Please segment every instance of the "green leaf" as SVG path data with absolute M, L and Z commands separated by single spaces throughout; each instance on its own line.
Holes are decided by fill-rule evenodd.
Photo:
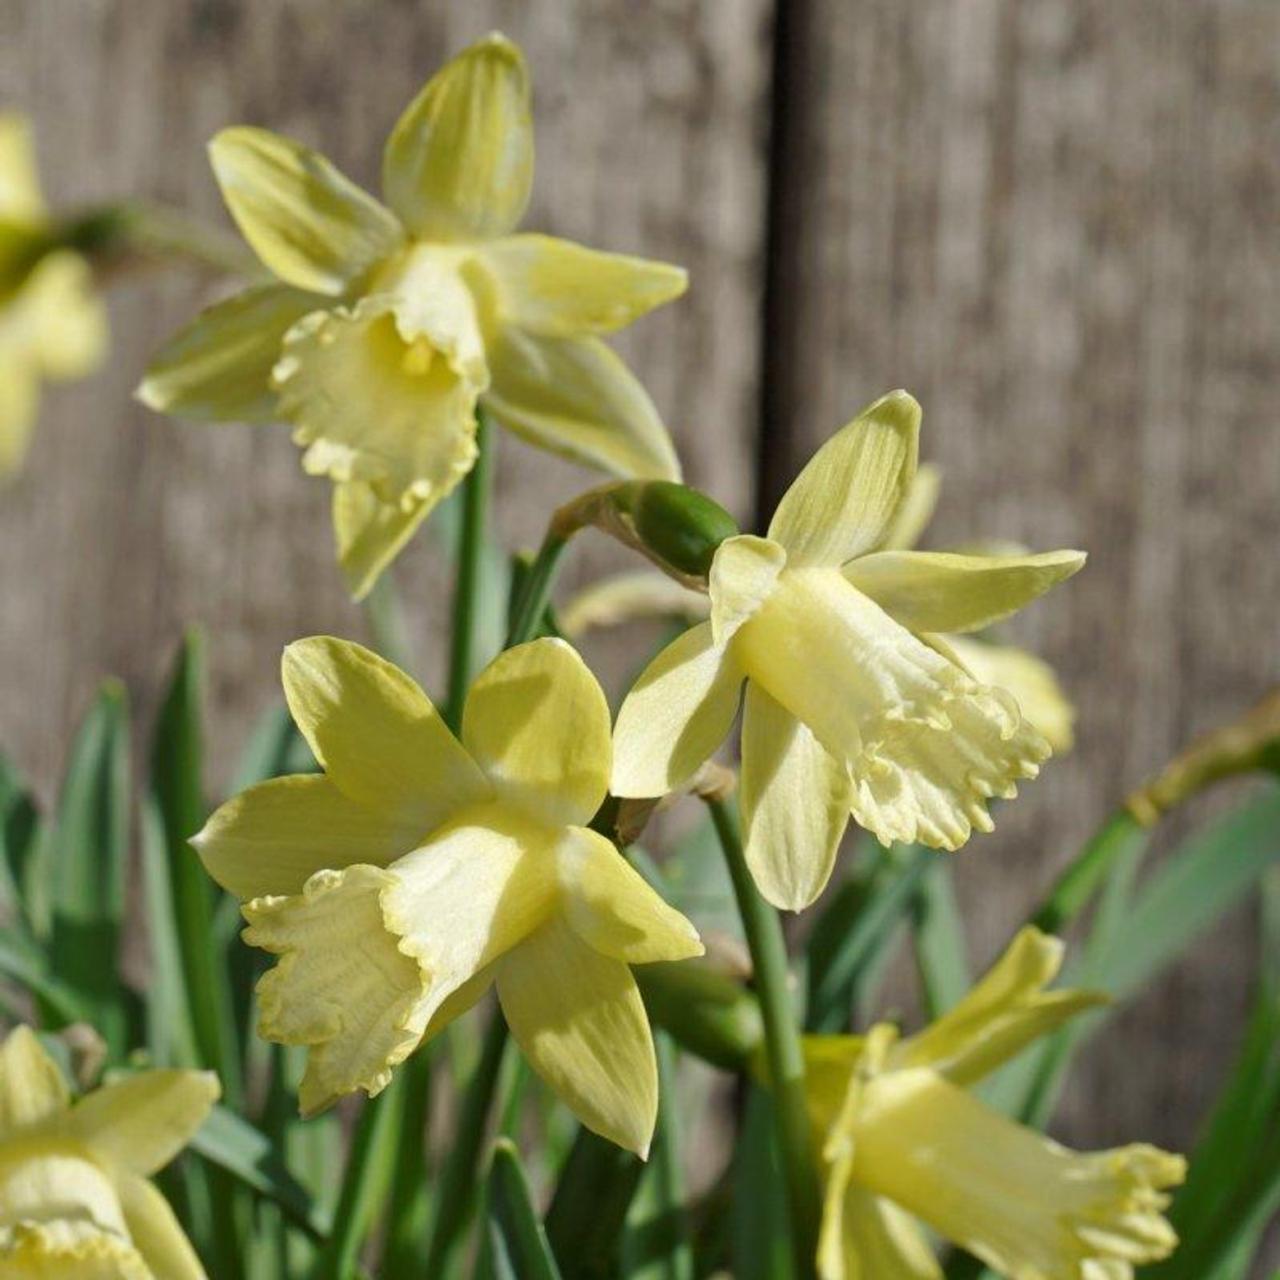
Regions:
M 118 960 L 129 837 L 129 726 L 125 692 L 118 680 L 105 682 L 76 736 L 58 802 L 52 853 L 48 866 L 52 915 L 51 975 L 81 995 L 115 1059 L 121 1058 L 128 1048 L 127 1013 Z
M 329 1218 L 313 1201 L 307 1191 L 289 1170 L 268 1137 L 228 1108 L 218 1104 L 192 1141 L 193 1149 L 260 1195 L 274 1201 L 292 1223 L 316 1239 L 323 1239 L 329 1234 L 332 1224 Z
M 16 930 L 9 930 L 5 936 L 0 936 L 0 972 L 18 983 L 40 999 L 41 1003 L 55 1025 L 63 1026 L 76 1021 L 90 1021 L 94 1011 L 84 1003 L 81 995 L 48 973 L 43 956 L 27 938 Z
M 34 938 L 47 939 L 51 925 L 51 906 L 48 899 L 47 876 L 42 872 L 41 859 L 48 856 L 47 829 L 34 796 L 27 789 L 17 770 L 4 758 L 0 756 L 0 892 L 14 917 L 22 920 Z
M 1093 899 L 1109 877 L 1113 866 L 1119 861 L 1139 860 L 1150 839 L 1149 829 L 1142 826 L 1126 807 L 1111 816 L 1062 873 L 1030 922 L 1046 932 L 1060 934 Z
M 561 1273 L 551 1252 L 546 1234 L 534 1208 L 527 1180 L 515 1145 L 508 1138 L 498 1138 L 494 1147 L 488 1181 L 488 1212 L 487 1216 L 489 1261 L 495 1275 L 520 1280 L 560 1280 Z
M 735 1280 L 795 1280 L 786 1199 L 782 1193 L 783 1175 L 774 1140 L 775 1125 L 769 1093 L 750 1084 L 744 1118 L 736 1142 L 732 1172 L 730 1271 Z
M 186 998 L 199 1064 L 217 1070 L 229 1106 L 240 1106 L 243 1094 L 229 985 L 213 929 L 214 889 L 188 840 L 203 826 L 206 810 L 202 788 L 202 726 L 203 646 L 199 633 L 192 631 L 184 638 L 158 718 L 151 758 L 150 796 L 160 819 L 168 862 L 168 877 Z
M 920 979 L 925 1016 L 930 1020 L 936 1019 L 956 1004 L 969 990 L 971 979 L 964 929 L 955 896 L 950 862 L 938 859 L 922 879 L 912 900 L 912 932 L 916 962 Z
M 314 772 L 317 767 L 284 702 L 280 700 L 272 703 L 259 717 L 237 764 L 230 790 L 234 796 L 263 781 L 293 772 Z M 301 750 L 307 760 L 306 768 L 293 768 Z

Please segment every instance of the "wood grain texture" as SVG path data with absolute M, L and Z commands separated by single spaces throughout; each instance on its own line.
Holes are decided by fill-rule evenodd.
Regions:
M 999 812 L 995 836 L 974 840 L 955 863 L 971 935 L 984 961 L 1108 807 L 1190 735 L 1245 705 L 1279 678 L 1280 522 L 1280 262 L 1275 241 L 1280 194 L 1280 9 L 1266 4 L 969 0 L 962 4 L 812 0 L 791 13 L 779 92 L 792 101 L 775 155 L 775 204 L 769 341 L 786 359 L 768 372 L 761 490 L 769 505 L 814 446 L 872 397 L 896 385 L 911 389 L 925 406 L 924 452 L 946 473 L 932 546 L 985 535 L 1090 550 L 1088 569 L 1011 629 L 1058 666 L 1080 707 L 1079 746 Z M 1254 959 L 1244 918 L 1231 921 L 1095 1048 L 1070 1097 L 1063 1132 L 1096 1145 L 1137 1135 L 1185 1145 L 1216 1086 L 1240 1025 Z
M 427 73 L 470 38 L 497 25 L 525 44 L 536 80 L 539 163 L 530 225 L 605 247 L 670 258 L 691 267 L 690 297 L 640 324 L 621 344 L 673 426 L 691 478 L 746 516 L 758 486 L 767 511 L 811 449 L 866 401 L 893 386 L 909 387 L 926 406 L 925 451 L 947 474 L 933 546 L 981 535 L 1090 550 L 1088 571 L 1013 629 L 1060 668 L 1081 709 L 1077 752 L 1051 766 L 956 863 L 975 952 L 984 962 L 1107 807 L 1186 739 L 1279 680 L 1280 323 L 1280 6 L 1231 0 L 919 0 L 738 0 L 558 0 L 372 4 L 351 0 L 4 0 L 0 5 L 0 98 L 34 114 L 51 195 L 61 203 L 137 193 L 222 218 L 202 144 L 224 123 L 262 123 L 321 147 L 356 179 L 373 184 L 384 134 Z M 212 785 L 275 686 L 279 646 L 308 631 L 362 632 L 331 563 L 325 483 L 303 478 L 286 431 L 178 426 L 129 402 L 148 352 L 210 295 L 210 285 L 182 272 L 131 281 L 113 292 L 114 361 L 95 380 L 50 394 L 26 476 L 0 498 L 0 729 L 5 747 L 49 794 L 73 725 L 102 674 L 124 675 L 145 721 L 181 626 L 199 620 L 211 633 Z M 1063 1132 L 1098 1145 L 1137 1136 L 1184 1144 L 1219 1077 L 1239 1026 L 1253 955 L 1239 919 L 1228 924 L 1096 1048 L 1071 1097 Z M 544 512 L 588 477 L 503 439 L 499 471 L 501 523 L 510 540 L 534 541 Z M 448 581 L 428 538 L 418 539 L 402 573 L 415 630 L 436 657 Z M 571 569 L 578 580 L 612 560 L 593 544 Z

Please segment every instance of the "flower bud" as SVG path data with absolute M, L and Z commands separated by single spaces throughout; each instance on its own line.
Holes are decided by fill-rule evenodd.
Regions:
M 763 1019 L 757 998 L 743 985 L 705 963 L 684 961 L 651 963 L 636 967 L 634 972 L 652 1020 L 670 1034 L 682 1048 L 727 1071 L 744 1070 L 763 1045 Z

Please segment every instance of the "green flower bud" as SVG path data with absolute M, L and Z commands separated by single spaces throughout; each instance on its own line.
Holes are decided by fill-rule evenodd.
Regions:
M 672 1036 L 682 1048 L 723 1069 L 733 1071 L 746 1070 L 763 1045 L 763 1019 L 757 998 L 747 988 L 703 962 L 684 961 L 651 963 L 636 967 L 634 972 L 651 1018 Z
M 732 516 L 714 500 L 697 490 L 669 481 L 637 481 L 620 486 L 614 493 L 614 503 L 629 516 L 636 535 L 646 550 L 660 561 L 687 575 L 705 578 L 720 542 L 741 532 Z

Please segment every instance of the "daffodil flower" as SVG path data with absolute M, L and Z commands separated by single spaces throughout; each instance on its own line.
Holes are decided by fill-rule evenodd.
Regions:
M 823 1280 L 886 1276 L 941 1280 L 943 1273 L 915 1218 L 1012 1280 L 1130 1280 L 1134 1267 L 1168 1256 L 1177 1241 L 1164 1215 L 1168 1189 L 1184 1180 L 1185 1160 L 1144 1144 L 1080 1155 L 986 1107 L 967 1090 L 1033 1042 L 1106 997 L 1086 991 L 1045 989 L 1061 969 L 1063 943 L 1029 926 L 1021 931 L 992 969 L 954 1008 L 917 1035 L 901 1040 L 895 1027 L 879 1024 L 866 1036 L 812 1037 L 805 1041 L 807 1104 L 822 1159 L 825 1195 L 818 1268 Z
M 147 1178 L 174 1158 L 204 1121 L 220 1092 L 213 1073 L 181 1070 L 148 1070 L 93 1091 L 73 1104 L 62 1074 L 32 1031 L 20 1025 L 0 1044 L 0 1274 L 12 1280 L 109 1280 L 204 1280 L 205 1273 L 168 1203 Z
M 23 462 L 38 409 L 42 381 L 76 379 L 89 373 L 100 364 L 106 349 L 106 324 L 103 309 L 92 288 L 92 270 L 84 257 L 68 249 L 48 249 L 51 224 L 41 195 L 28 121 L 18 115 L 0 115 L 0 479 L 14 472 Z
M 221 132 L 210 145 L 214 171 L 234 220 L 277 282 L 253 287 L 207 311 L 157 355 L 138 394 L 151 407 L 196 419 L 291 422 L 306 471 L 334 480 L 334 518 L 340 559 L 354 593 L 363 594 L 433 506 L 457 484 L 474 463 L 476 406 L 532 443 L 615 475 L 678 478 L 679 462 L 654 406 L 632 374 L 600 338 L 684 292 L 686 273 L 674 266 L 591 250 L 541 234 L 513 234 L 529 200 L 534 166 L 528 71 L 518 46 L 495 33 L 448 62 L 409 106 L 385 143 L 382 174 L 383 204 L 347 179 L 323 156 L 264 129 L 240 127 Z
M 941 638 L 956 658 L 981 683 L 1001 688 L 1013 695 L 1024 717 L 1041 733 L 1055 754 L 1063 754 L 1073 747 L 1075 711 L 1049 664 L 1023 649 L 978 637 L 947 635 Z M 941 483 L 941 474 L 935 466 L 921 464 L 882 544 L 886 550 L 913 550 L 933 515 Z M 1023 548 L 1007 544 L 987 544 L 970 549 L 977 554 L 1022 555 Z
M 827 882 L 849 814 L 884 842 L 915 841 L 952 850 L 966 842 L 974 828 L 989 830 L 988 797 L 1014 795 L 1017 779 L 1034 777 L 1051 748 L 1022 717 L 1011 695 L 975 679 L 936 633 L 972 631 L 1007 616 L 1081 568 L 1085 556 L 1072 550 L 1000 558 L 881 549 L 916 472 L 920 410 L 911 396 L 897 391 L 874 403 L 821 448 L 782 499 L 764 538 L 740 534 L 719 544 L 709 575 L 711 617 L 670 644 L 641 676 L 622 707 L 616 728 L 613 791 L 624 798 L 660 795 L 679 788 L 722 742 L 734 722 L 744 681 L 741 795 L 749 864 L 763 895 L 776 905 L 798 910 L 813 901 Z
M 629 965 L 697 956 L 703 950 L 692 924 L 662 901 L 607 840 L 586 827 L 606 795 L 611 754 L 609 713 L 601 688 L 575 651 L 563 640 L 543 639 L 509 649 L 480 674 L 468 693 L 459 743 L 418 686 L 399 669 L 356 644 L 314 637 L 288 646 L 282 666 L 286 700 L 325 774 L 280 778 L 252 788 L 220 808 L 194 842 L 212 877 L 245 901 L 246 941 L 280 957 L 259 984 L 260 1032 L 265 1038 L 310 1049 L 299 1101 L 308 1114 L 359 1088 L 373 1095 L 387 1085 L 394 1067 L 494 985 L 511 1031 L 534 1068 L 591 1129 L 634 1151 L 647 1151 L 656 1115 L 657 1079 L 651 1032 Z

